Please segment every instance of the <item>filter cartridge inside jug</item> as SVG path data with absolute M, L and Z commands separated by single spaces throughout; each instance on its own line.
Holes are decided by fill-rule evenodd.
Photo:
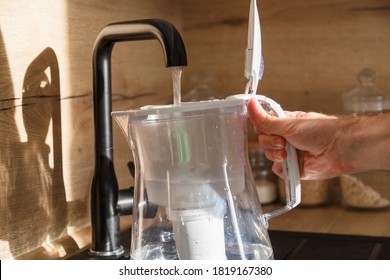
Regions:
M 186 260 L 199 260 L 208 259 L 221 260 L 226 259 L 225 250 L 224 225 L 223 221 L 224 211 L 224 202 L 220 203 L 216 203 L 214 207 L 186 210 L 174 210 L 170 212 L 171 216 L 176 247 L 179 259 Z

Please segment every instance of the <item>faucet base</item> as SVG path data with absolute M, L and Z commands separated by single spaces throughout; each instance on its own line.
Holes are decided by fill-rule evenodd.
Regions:
M 116 256 L 120 256 L 124 254 L 124 251 L 123 246 L 120 246 L 117 250 L 105 252 L 95 251 L 91 249 L 90 248 L 89 253 L 91 256 L 98 257 L 105 257 Z
M 124 229 L 120 234 L 120 241 L 123 246 L 124 252 L 123 254 L 119 255 L 104 256 L 100 255 L 93 255 L 90 248 L 85 248 L 73 255 L 68 257 L 67 259 L 72 260 L 130 260 L 130 253 L 131 233 L 131 229 Z

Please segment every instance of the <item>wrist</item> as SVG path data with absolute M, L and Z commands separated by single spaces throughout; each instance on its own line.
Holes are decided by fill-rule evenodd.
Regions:
M 375 115 L 352 116 L 338 119 L 341 123 L 338 133 L 339 133 L 338 154 L 341 164 L 341 172 L 349 174 L 363 172 L 373 170 L 390 170 L 390 113 L 385 113 L 387 114 Z

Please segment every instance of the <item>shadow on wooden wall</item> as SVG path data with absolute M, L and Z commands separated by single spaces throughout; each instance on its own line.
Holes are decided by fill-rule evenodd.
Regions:
M 46 48 L 30 63 L 25 73 L 21 100 L 14 97 L 12 81 L 7 59 L 2 59 L 5 65 L 1 65 L 3 81 L 0 90 L 0 110 L 2 123 L 1 128 L 0 149 L 1 211 L 1 224 L 0 239 L 8 243 L 10 255 L 15 258 L 42 246 L 47 254 L 60 257 L 66 254 L 64 248 L 55 241 L 67 235 L 68 215 L 62 167 L 62 151 L 60 85 L 59 67 L 56 55 L 52 48 Z M 27 138 L 27 142 L 21 142 L 16 123 L 23 124 Z M 15 109 L 21 106 L 23 122 L 16 122 Z M 0 46 L 1 55 L 7 57 L 3 41 L 1 39 Z M 48 146 L 47 142 L 51 142 Z

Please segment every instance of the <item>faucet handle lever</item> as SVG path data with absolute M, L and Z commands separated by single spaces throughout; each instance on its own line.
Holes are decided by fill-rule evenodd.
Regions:
M 135 166 L 134 162 L 130 161 L 127 165 L 131 175 L 132 175 L 133 178 L 135 178 Z
M 133 211 L 134 198 L 134 187 L 130 187 L 129 189 L 125 189 L 119 190 L 118 207 L 119 212 L 121 216 L 126 215 L 132 215 Z M 158 205 L 151 203 L 148 199 L 147 193 L 145 193 L 146 206 L 144 208 L 144 218 L 153 218 L 157 215 Z M 131 161 L 127 163 L 129 170 L 133 178 L 135 178 L 135 165 L 133 161 Z

